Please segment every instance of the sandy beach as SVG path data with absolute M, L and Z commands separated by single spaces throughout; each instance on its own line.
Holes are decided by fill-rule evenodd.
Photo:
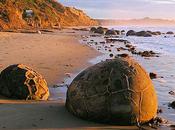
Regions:
M 7 101 L 6 99 L 5 104 L 0 105 L 1 112 L 0 113 L 1 116 L 0 121 L 0 129 L 25 129 L 29 130 L 34 129 L 32 130 L 39 129 L 45 130 L 50 129 L 54 129 L 79 130 L 85 130 L 89 129 L 96 130 L 101 129 L 105 130 L 107 129 L 128 130 L 135 130 L 139 128 L 132 126 L 128 127 L 124 126 L 125 127 L 119 126 L 112 126 L 100 124 L 95 123 L 82 120 L 77 118 L 72 115 L 65 109 L 64 104 L 63 102 L 54 101 L 44 102 L 35 102 L 15 101 Z
M 94 58 L 95 56 L 99 54 L 99 53 L 95 51 L 91 48 L 84 45 L 79 44 L 79 41 L 82 33 L 87 33 L 85 32 L 73 32 L 73 30 L 65 30 L 63 31 L 58 31 L 53 33 L 41 34 L 13 33 L 8 33 L 2 32 L 0 35 L 0 71 L 7 67 L 8 66 L 14 64 L 22 63 L 27 65 L 31 67 L 35 70 L 42 74 L 47 81 L 49 86 L 51 86 L 57 83 L 61 83 L 62 79 L 65 75 L 65 73 L 69 73 L 76 72 L 77 67 L 79 70 L 88 66 L 88 59 Z
M 0 56 L 0 69 L 1 71 L 10 64 L 23 63 L 31 67 L 36 70 L 43 75 L 46 79 L 50 88 L 53 85 L 58 84 L 63 82 L 64 77 L 66 77 L 65 73 L 76 73 L 87 67 L 92 64 L 87 61 L 98 56 L 102 54 L 101 53 L 90 47 L 84 44 L 80 44 L 81 37 L 89 34 L 89 32 L 81 31 L 77 31 L 69 29 L 66 29 L 62 31 L 57 31 L 53 33 L 43 34 L 10 33 L 1 33 L 0 38 Z M 0 116 L 1 114 L 0 123 L 0 129 L 43 129 L 41 130 L 51 129 L 84 130 L 90 129 L 94 130 L 99 129 L 119 129 L 123 130 L 125 129 L 134 130 L 139 128 L 132 126 L 130 127 L 112 126 L 100 124 L 95 123 L 82 120 L 75 117 L 66 110 L 63 100 L 54 100 L 41 102 L 33 101 L 15 100 L 11 100 L 0 98 Z
M 43 34 L 12 33 L 8 33 L 2 32 L 0 36 L 0 69 L 1 71 L 9 65 L 13 64 L 22 63 L 27 65 L 31 67 L 43 75 L 47 82 L 49 86 L 62 82 L 64 77 L 65 77 L 65 73 L 74 73 L 90 65 L 88 62 L 88 60 L 100 54 L 93 49 L 85 45 L 79 43 L 82 34 L 87 32 L 74 31 L 69 29 L 70 30 L 58 31 L 53 33 Z M 0 129 L 37 129 L 48 129 L 53 128 L 57 129 L 68 128 L 75 128 L 91 126 L 96 126 L 95 124 L 80 120 L 68 113 L 64 107 L 64 102 L 56 101 L 41 102 L 19 101 L 6 100 L 0 99 L 0 116 L 1 114 L 0 123 Z
M 13 130 L 118 130 L 175 130 L 175 23 L 175 0 L 131 0 L 120 0 L 116 1 L 110 0 L 96 1 L 90 0 L 86 1 L 70 0 L 0 0 L 0 129 Z
M 1 44 L 0 53 L 1 54 L 0 61 L 0 70 L 2 70 L 10 64 L 23 63 L 30 66 L 43 75 L 46 79 L 48 83 L 49 87 L 51 87 L 56 84 L 60 84 L 64 82 L 66 77 L 66 73 L 75 74 L 79 72 L 89 66 L 97 62 L 110 58 L 109 54 L 102 50 L 98 52 L 99 45 L 93 44 L 96 42 L 100 43 L 105 40 L 100 36 L 94 37 L 90 37 L 89 31 L 77 31 L 69 29 L 65 29 L 61 31 L 55 31 L 52 33 L 38 34 L 16 33 L 1 33 L 0 38 L 0 46 Z M 0 129 L 40 129 L 44 130 L 49 129 L 85 130 L 90 129 L 94 130 L 98 129 L 133 130 L 139 129 L 135 126 L 113 126 L 95 123 L 83 120 L 76 117 L 69 113 L 64 106 L 65 102 L 65 92 L 61 92 L 61 90 L 51 88 L 52 92 L 56 91 L 55 93 L 51 93 L 51 100 L 42 102 L 18 100 L 10 100 L 1 98 L 0 103 L 0 116 L 1 114 L 0 123 Z M 167 130 L 172 129 L 169 127 L 160 127 L 159 129 Z M 116 46 L 122 46 L 123 42 L 115 42 Z M 148 129 L 150 130 L 155 128 L 147 127 L 143 127 L 144 129 Z M 115 50 L 111 50 L 115 55 Z M 92 42 L 93 40 L 92 45 L 87 44 Z M 73 76 L 69 79 L 72 80 Z M 112 44 L 108 44 L 109 47 Z M 138 57 L 134 57 L 138 60 Z M 91 62 L 87 61 L 91 60 Z

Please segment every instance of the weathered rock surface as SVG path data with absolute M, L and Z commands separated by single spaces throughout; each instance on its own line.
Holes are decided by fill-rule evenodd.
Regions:
M 174 109 L 175 109 L 175 101 L 174 101 L 168 105 Z
M 117 35 L 117 32 L 114 30 L 107 30 L 105 34 L 106 35 Z
M 165 34 L 174 34 L 174 32 L 170 31 Z
M 22 99 L 43 100 L 47 100 L 49 96 L 49 90 L 46 82 L 44 78 L 38 73 L 25 65 L 21 64 L 16 64 L 18 65 L 12 65 L 3 70 L 0 75 L 0 95 L 13 99 Z
M 157 97 L 151 80 L 148 75 L 145 71 L 138 63 L 133 60 L 129 58 L 117 58 L 112 60 L 108 60 L 104 62 L 99 63 L 85 70 L 78 75 L 73 81 L 69 87 L 67 93 L 66 106 L 67 110 L 76 116 L 84 119 L 98 122 L 105 123 L 120 125 L 134 125 L 139 122 L 144 123 L 149 121 L 155 117 L 157 113 Z
M 104 35 L 108 29 L 107 28 L 99 27 L 93 32 L 96 33 Z
M 126 34 L 126 36 L 135 36 L 136 34 L 137 33 L 133 30 L 129 30 Z
M 150 78 L 152 79 L 156 79 L 157 78 L 157 74 L 152 72 L 150 73 L 149 74 Z
M 147 37 L 151 37 L 152 35 L 152 34 L 146 31 L 139 31 L 141 32 L 136 32 L 136 36 Z

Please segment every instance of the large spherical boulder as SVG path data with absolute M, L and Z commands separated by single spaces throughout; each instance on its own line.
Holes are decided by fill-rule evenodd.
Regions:
M 17 65 L 12 65 L 3 70 L 0 75 L 0 94 L 3 96 L 14 99 L 23 99 L 40 100 L 47 100 L 49 96 L 49 90 L 46 82 L 44 78 L 39 74 L 30 68 L 25 65 L 21 64 L 15 64 Z
M 157 98 L 155 90 L 151 80 L 148 75 L 145 71 L 138 63 L 133 60 L 129 58 L 121 59 L 123 58 L 115 58 L 117 59 L 108 60 L 104 62 L 99 63 L 85 70 L 78 75 L 73 81 L 70 85 L 67 92 L 66 106 L 67 110 L 76 116 L 84 119 L 98 122 L 105 123 L 120 125 L 134 125 L 138 123 L 144 123 L 149 121 L 155 117 L 157 112 Z

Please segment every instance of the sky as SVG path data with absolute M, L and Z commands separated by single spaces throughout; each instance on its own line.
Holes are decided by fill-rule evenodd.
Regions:
M 93 18 L 112 19 L 128 19 L 149 17 L 154 18 L 173 19 L 175 19 L 175 0 L 59 0 L 58 1 L 67 6 L 75 7 L 83 10 L 90 16 Z

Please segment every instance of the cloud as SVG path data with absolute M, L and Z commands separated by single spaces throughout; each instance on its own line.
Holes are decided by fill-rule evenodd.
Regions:
M 145 0 L 151 2 L 158 4 L 175 4 L 175 0 Z
M 136 18 L 147 17 L 162 18 L 162 17 L 166 18 L 171 19 L 175 18 L 175 8 L 175 0 L 57 0 L 64 4 L 68 6 L 73 6 L 77 8 L 79 8 L 83 10 L 89 15 L 92 17 L 97 18 L 115 18 L 119 19 L 124 18 Z

